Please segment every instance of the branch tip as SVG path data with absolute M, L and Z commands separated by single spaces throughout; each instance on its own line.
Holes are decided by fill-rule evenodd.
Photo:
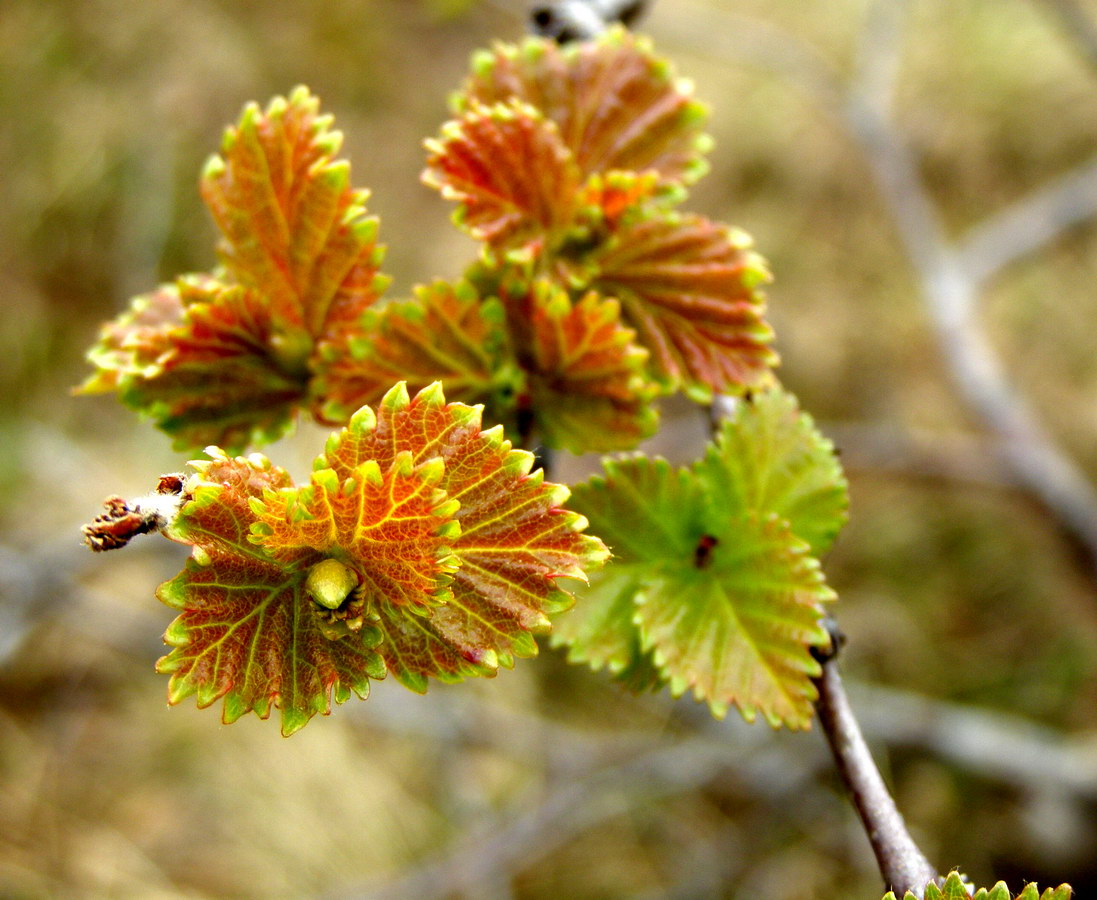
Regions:
M 630 28 L 642 16 L 648 4 L 648 0 L 553 0 L 533 7 L 529 14 L 529 27 L 532 34 L 550 38 L 561 44 L 594 39 L 613 24 L 621 24 Z
M 112 495 L 104 501 L 105 511 L 81 528 L 85 543 L 92 551 L 99 552 L 122 548 L 138 535 L 160 531 L 169 526 L 174 519 L 183 502 L 184 474 L 172 473 L 160 477 L 156 489 L 150 494 L 129 502 L 120 496 Z

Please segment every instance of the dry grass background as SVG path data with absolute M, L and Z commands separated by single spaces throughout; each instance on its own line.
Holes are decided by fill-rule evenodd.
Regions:
M 520 34 L 525 3 L 379 0 L 312 5 L 279 0 L 5 0 L 0 18 L 0 542 L 0 898 L 405 897 L 871 898 L 881 893 L 871 855 L 829 768 L 819 735 L 773 734 L 761 725 L 707 723 L 692 701 L 630 696 L 548 651 L 495 680 L 413 695 L 390 683 L 285 742 L 274 723 L 248 719 L 225 728 L 214 711 L 164 707 L 165 680 L 151 672 L 170 613 L 151 594 L 181 564 L 182 548 L 150 542 L 108 559 L 78 547 L 78 529 L 108 493 L 138 494 L 181 462 L 166 439 L 107 399 L 71 399 L 97 325 L 158 280 L 211 264 L 213 231 L 194 188 L 199 166 L 243 104 L 308 83 L 343 129 L 356 183 L 372 187 L 397 296 L 417 281 L 459 273 L 472 245 L 448 225 L 448 207 L 418 182 L 422 138 L 435 132 L 472 49 Z M 847 677 L 905 692 L 860 694 L 875 749 L 922 848 L 940 866 L 963 865 L 977 879 L 1072 881 L 1083 897 L 1097 884 L 1097 582 L 1052 518 L 994 466 L 992 443 L 951 385 L 899 237 L 856 143 L 818 98 L 744 54 L 733 32 L 744 16 L 805 41 L 840 74 L 853 71 L 869 0 L 809 4 L 755 0 L 661 0 L 644 26 L 712 108 L 713 171 L 694 191 L 692 207 L 751 231 L 777 276 L 769 296 L 786 382 L 840 443 L 852 478 L 853 520 L 826 564 L 848 643 Z M 949 233 L 957 234 L 1089 158 L 1097 149 L 1097 69 L 1041 0 L 910 0 L 898 71 L 896 113 Z M 1017 385 L 1064 450 L 1097 482 L 1097 228 L 1090 222 L 1008 267 L 990 284 L 980 316 Z M 319 431 L 306 427 L 268 453 L 303 474 Z M 687 413 L 669 418 L 662 448 L 685 459 L 699 427 Z M 911 693 L 934 699 L 918 716 L 950 724 L 936 743 L 912 730 Z M 1069 735 L 1072 757 L 1049 773 Z

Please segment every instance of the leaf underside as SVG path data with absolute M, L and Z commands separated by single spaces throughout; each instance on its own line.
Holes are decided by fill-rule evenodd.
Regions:
M 607 555 L 601 541 L 580 533 L 586 521 L 561 507 L 568 491 L 529 472 L 532 456 L 512 449 L 499 430 L 481 431 L 478 410 L 446 402 L 437 384 L 410 398 L 401 384 L 385 395 L 375 413 L 365 406 L 329 442 L 307 485 L 294 485 L 288 475 L 257 454 L 233 459 L 211 447 L 211 461 L 193 463 L 196 473 L 185 486 L 186 503 L 167 534 L 195 549 L 183 572 L 160 588 L 160 599 L 181 611 L 164 638 L 174 649 L 158 663 L 160 671 L 170 673 L 169 698 L 173 703 L 193 694 L 204 708 L 223 696 L 226 723 L 251 710 L 265 718 L 273 707 L 280 708 L 283 733 L 289 734 L 353 694 L 366 697 L 370 681 L 391 672 L 410 688 L 425 691 L 428 677 L 449 681 L 493 672 L 537 651 L 532 634 L 548 629 L 548 614 L 564 610 L 573 600 L 556 579 L 580 578 Z M 309 572 L 331 559 L 353 575 L 354 588 L 336 610 L 316 602 L 309 593 Z
M 604 463 L 604 474 L 574 489 L 572 505 L 585 515 L 615 555 L 611 567 L 593 575 L 574 613 L 557 623 L 552 642 L 568 647 L 569 659 L 622 676 L 645 670 L 645 654 L 675 696 L 690 691 L 719 717 L 734 703 L 749 720 L 760 714 L 773 725 L 807 728 L 816 694 L 812 679 L 820 670 L 810 651 L 830 641 L 821 623 L 824 604 L 832 599 L 808 537 L 821 549 L 840 528 L 846 513 L 845 483 L 831 449 L 787 394 L 774 389 L 743 403 L 704 459 L 689 469 L 675 470 L 662 460 L 635 458 Z
M 703 169 L 702 109 L 647 44 L 623 30 L 614 30 L 594 41 L 566 48 L 534 38 L 516 47 L 503 45 L 473 58 L 473 73 L 454 102 L 457 115 L 428 146 L 430 153 L 423 180 L 457 203 L 456 222 L 485 244 L 484 263 L 509 269 L 503 283 L 524 279 L 523 289 L 510 290 L 507 319 L 518 361 L 529 377 L 528 403 L 547 443 L 579 452 L 633 447 L 655 423 L 640 396 L 681 390 L 706 403 L 716 391 L 739 393 L 766 384 L 776 360 L 760 287 L 770 276 L 745 235 L 699 217 L 674 213 L 671 207 Z M 648 361 L 635 371 L 632 358 L 620 366 L 611 406 L 600 397 L 594 404 L 581 357 L 589 355 L 586 345 L 572 343 L 562 355 L 570 369 L 536 359 L 551 350 L 549 333 L 534 320 L 538 307 L 526 298 L 539 292 L 543 277 L 552 280 L 576 304 L 614 303 L 613 325 L 634 358 L 642 350 Z M 543 313 L 538 321 L 562 332 L 563 314 L 551 321 Z M 573 311 L 571 328 L 588 316 Z M 621 385 L 632 380 L 625 402 Z

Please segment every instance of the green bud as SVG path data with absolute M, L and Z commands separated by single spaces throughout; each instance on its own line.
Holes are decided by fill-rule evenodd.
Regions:
M 334 559 L 325 559 L 310 568 L 306 581 L 306 589 L 314 601 L 321 606 L 333 610 L 339 607 L 358 584 L 358 579 L 351 569 Z

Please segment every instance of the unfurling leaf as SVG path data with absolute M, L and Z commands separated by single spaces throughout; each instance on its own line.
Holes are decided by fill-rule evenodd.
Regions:
M 286 99 L 276 97 L 262 113 L 254 103 L 246 107 L 237 126 L 226 131 L 220 154 L 209 159 L 201 180 L 201 194 L 223 235 L 219 253 L 231 279 L 260 290 L 271 309 L 271 317 L 293 351 L 293 338 L 330 339 L 376 300 L 381 285 L 377 273 L 381 255 L 376 244 L 377 220 L 366 216 L 367 191 L 351 189 L 349 163 L 333 158 L 342 144 L 342 134 L 330 129 L 331 117 L 319 115 L 319 101 L 301 86 Z
M 159 427 L 172 436 L 180 449 L 218 442 L 237 449 L 253 441 L 271 441 L 285 434 L 304 391 L 301 374 L 290 371 L 273 355 L 278 342 L 268 306 L 256 290 L 227 284 L 208 276 L 186 276 L 149 294 L 136 297 L 131 311 L 105 327 L 101 340 L 88 356 L 101 370 L 82 387 L 85 392 L 116 390 L 123 403 L 155 420 Z
M 620 300 L 627 324 L 636 330 L 639 342 L 650 351 L 652 374 L 670 388 L 683 388 L 701 400 L 709 400 L 713 392 L 739 392 L 765 382 L 777 356 L 771 348 L 772 331 L 764 319 L 764 298 L 759 287 L 770 279 L 764 261 L 752 249 L 748 236 L 698 216 L 668 215 L 648 218 L 625 226 L 593 254 L 587 265 L 594 274 L 589 287 Z
M 647 41 L 617 27 L 594 41 L 560 46 L 549 40 L 530 38 L 519 46 L 501 45 L 473 56 L 473 73 L 454 103 L 461 114 L 478 103 L 488 106 L 515 100 L 531 105 L 556 124 L 565 146 L 570 149 L 584 178 L 596 172 L 654 170 L 664 185 L 693 183 L 705 170 L 703 155 L 709 144 L 702 131 L 706 110 L 692 98 L 692 86 L 675 76 L 668 64 L 653 53 Z
M 348 164 L 333 159 L 342 138 L 318 112 L 318 101 L 300 87 L 288 99 L 276 98 L 263 113 L 254 104 L 246 108 L 239 124 L 225 134 L 221 155 L 211 158 L 203 173 L 200 190 L 223 236 L 219 249 L 223 265 L 212 275 L 186 277 L 133 300 L 130 310 L 106 326 L 88 358 L 98 370 L 83 386 L 84 392 L 117 391 L 124 403 L 154 419 L 184 449 L 215 443 L 234 449 L 280 437 L 291 424 L 297 408 L 305 402 L 321 344 L 330 354 L 353 333 L 352 325 L 385 288 L 378 269 L 382 254 L 376 243 L 377 221 L 365 215 L 366 193 L 350 188 Z
M 340 350 L 324 349 L 311 391 L 317 404 L 314 415 L 327 424 L 343 424 L 359 406 L 376 404 L 396 381 L 405 381 L 411 390 L 419 390 L 436 381 L 441 381 L 450 397 L 469 404 L 486 403 L 493 411 L 497 394 L 514 395 L 516 373 L 509 361 L 504 314 L 498 301 L 482 301 L 473 287 L 465 281 L 454 285 L 440 281 L 417 290 L 415 299 L 391 302 L 366 312 L 356 334 Z
M 826 646 L 830 639 L 821 623 L 823 604 L 834 598 L 811 551 L 826 546 L 846 518 L 845 482 L 829 447 L 787 395 L 775 390 L 757 397 L 727 423 L 705 459 L 686 470 L 673 470 L 665 461 L 637 458 L 605 463 L 605 474 L 575 488 L 572 501 L 614 552 L 614 562 L 606 571 L 595 574 L 576 611 L 558 624 L 552 641 L 569 647 L 569 659 L 622 675 L 652 666 L 676 696 L 690 690 L 720 717 L 734 703 L 749 720 L 759 713 L 773 725 L 807 728 L 816 694 L 812 679 L 820 672 L 811 648 Z
M 942 886 L 932 882 L 926 886 L 924 898 L 917 898 L 908 890 L 901 900 L 1014 900 L 1005 883 L 1000 881 L 992 889 L 980 888 L 972 893 L 958 872 L 954 871 L 947 876 Z M 1074 893 L 1069 885 L 1061 885 L 1057 888 L 1047 888 L 1041 894 L 1034 883 L 1029 883 L 1015 900 L 1070 900 Z M 888 892 L 881 900 L 896 900 L 895 892 Z
M 461 203 L 455 220 L 473 236 L 498 248 L 521 248 L 528 243 L 535 250 L 556 231 L 567 226 L 572 218 L 580 181 L 579 168 L 561 138 L 557 126 L 528 104 L 515 101 L 487 107 L 475 102 L 461 118 L 444 126 L 441 139 L 426 143 L 431 153 L 423 181 L 440 189 L 443 196 Z
M 590 293 L 573 303 L 564 290 L 540 280 L 518 297 L 507 296 L 505 303 L 520 364 L 528 374 L 528 403 L 546 444 L 578 453 L 632 448 L 656 429 L 658 419 L 652 404 L 654 391 L 642 376 L 647 353 L 635 344 L 633 332 L 622 325 L 618 302 Z
M 412 689 L 425 690 L 428 676 L 450 681 L 493 672 L 537 651 L 533 633 L 548 630 L 548 615 L 570 606 L 571 595 L 557 584 L 558 578 L 579 578 L 608 555 L 600 540 L 581 534 L 586 521 L 561 507 L 568 490 L 530 473 L 531 454 L 513 450 L 498 429 L 480 431 L 479 410 L 457 403 L 447 404 L 437 384 L 410 398 L 401 384 L 386 394 L 376 412 L 365 406 L 330 440 L 307 485 L 296 486 L 287 474 L 259 455 L 232 459 L 214 447 L 184 487 L 184 505 L 165 533 L 195 549 L 182 574 L 161 586 L 159 598 L 182 611 L 164 638 L 174 649 L 158 663 L 171 676 L 169 699 L 173 703 L 193 694 L 203 708 L 223 697 L 226 723 L 252 710 L 265 718 L 273 705 L 281 710 L 282 730 L 288 735 L 353 693 L 365 697 L 371 681 L 391 672 Z

